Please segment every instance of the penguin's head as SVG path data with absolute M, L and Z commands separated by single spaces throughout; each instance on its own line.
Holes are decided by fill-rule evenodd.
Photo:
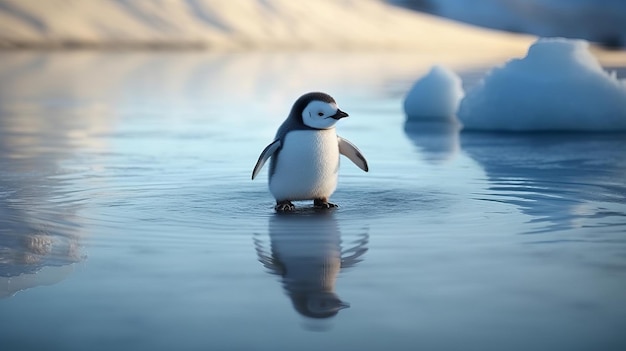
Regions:
M 340 119 L 348 116 L 348 114 L 338 108 L 337 104 L 333 98 L 327 94 L 318 92 L 311 93 L 308 93 L 300 97 L 294 104 L 291 115 L 297 118 L 296 116 L 301 117 L 303 124 L 311 128 L 318 129 L 328 129 L 333 128 L 336 122 Z
M 291 295 L 292 302 L 297 312 L 304 316 L 311 318 L 325 318 L 334 317 L 340 310 L 351 307 L 349 303 L 341 301 L 337 295 L 333 292 L 300 292 Z

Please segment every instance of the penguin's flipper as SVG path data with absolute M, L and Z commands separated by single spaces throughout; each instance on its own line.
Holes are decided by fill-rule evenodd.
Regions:
M 366 172 L 369 170 L 367 162 L 365 158 L 357 147 L 347 140 L 340 137 L 338 137 L 339 152 L 350 160 L 361 169 Z
M 252 181 L 261 170 L 263 166 L 270 157 L 280 148 L 282 144 L 281 143 L 279 138 L 270 144 L 264 149 L 259 157 L 257 162 L 253 170 L 252 175 Z

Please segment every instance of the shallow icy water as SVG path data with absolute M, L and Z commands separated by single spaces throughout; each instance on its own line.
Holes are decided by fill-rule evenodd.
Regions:
M 423 124 L 406 124 L 400 107 L 402 95 L 419 73 L 425 72 L 437 59 L 377 54 L 129 54 L 2 54 L 0 70 L 0 350 L 624 350 L 626 344 L 626 134 L 499 134 L 460 133 L 454 128 Z M 292 215 L 276 215 L 266 184 L 266 169 L 256 181 L 249 180 L 253 165 L 296 97 L 309 90 L 329 91 L 352 117 L 339 122 L 338 133 L 358 145 L 370 162 L 369 174 L 343 159 L 339 187 L 332 200 L 341 206 L 333 212 L 315 212 L 308 203 L 298 203 L 300 210 Z M 481 70 L 458 67 L 471 85 Z

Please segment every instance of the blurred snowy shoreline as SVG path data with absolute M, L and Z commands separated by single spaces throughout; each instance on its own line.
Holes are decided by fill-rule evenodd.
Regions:
M 452 0 L 395 1 L 391 0 L 321 0 L 314 2 L 296 2 L 288 0 L 241 0 L 229 1 L 213 0 L 147 1 L 105 0 L 76 1 L 70 0 L 0 0 L 0 54 L 16 51 L 100 50 L 107 51 L 188 51 L 243 52 L 255 51 L 276 52 L 310 51 L 337 52 L 414 52 L 418 54 L 449 56 L 459 55 L 457 61 L 469 64 L 483 59 L 494 62 L 522 56 L 537 37 L 483 28 L 412 10 L 416 8 L 454 18 L 453 14 L 462 10 L 468 15 L 489 14 L 494 21 L 516 20 L 510 13 L 516 0 L 479 0 L 475 6 L 468 6 L 467 2 Z M 603 65 L 614 69 L 626 66 L 626 50 L 611 50 L 595 45 L 590 48 Z M 573 3 L 556 0 L 533 0 L 530 7 L 535 8 L 544 2 L 548 5 L 579 12 L 585 10 L 586 0 Z M 618 9 L 612 16 L 626 15 L 619 11 L 624 6 L 612 3 Z M 605 30 L 612 22 L 596 28 Z M 611 27 L 618 31 L 622 30 L 619 25 Z M 490 24 L 474 22 L 486 27 Z
M 314 2 L 297 2 L 289 0 L 246 0 L 226 1 L 214 0 L 158 1 L 95 0 L 85 1 L 57 0 L 0 0 L 0 49 L 196 49 L 220 51 L 263 50 L 416 50 L 434 52 L 466 51 L 511 52 L 523 53 L 533 37 L 485 29 L 402 8 L 380 0 L 321 0 Z
M 401 8 L 380 0 L 320 0 L 313 3 L 287 0 L 244 0 L 226 1 L 214 0 L 158 1 L 95 0 L 85 1 L 57 0 L 0 0 L 0 48 L 5 49 L 188 49 L 221 51 L 278 50 L 409 50 L 442 51 L 479 49 L 491 52 L 522 52 L 532 38 L 526 36 L 484 29 Z
M 588 0 L 573 1 L 551 0 L 480 0 L 471 2 L 455 0 L 323 0 L 312 2 L 298 2 L 287 0 L 178 0 L 160 1 L 96 0 L 84 1 L 62 0 L 0 0 L 0 50 L 21 49 L 192 50 L 311 50 L 327 49 L 338 50 L 407 50 L 452 51 L 486 50 L 490 52 L 517 51 L 527 48 L 534 36 L 559 36 L 585 39 L 613 47 L 624 47 L 626 32 L 626 2 L 606 1 L 598 4 Z

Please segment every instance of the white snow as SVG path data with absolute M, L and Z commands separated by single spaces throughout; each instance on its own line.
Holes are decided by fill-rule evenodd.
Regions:
M 461 80 L 452 70 L 440 65 L 436 65 L 424 76 L 415 83 L 406 96 L 404 100 L 404 110 L 409 120 L 454 120 L 459 104 L 464 94 Z
M 614 73 L 605 72 L 596 59 L 589 51 L 589 45 L 586 41 L 553 38 L 537 40 L 529 49 L 526 58 L 509 60 L 504 66 L 495 68 L 485 76 L 484 80 L 466 94 L 460 105 L 458 116 L 465 130 L 536 131 L 626 131 L 626 80 L 618 80 Z
M 413 48 L 427 52 L 461 50 L 476 53 L 483 51 L 505 53 L 524 49 L 531 38 L 478 28 L 400 8 L 378 0 L 327 0 L 305 1 L 281 0 L 201 0 L 173 1 L 151 0 L 134 1 L 124 0 L 0 0 L 0 47 L 130 47 L 143 45 L 148 47 L 171 46 L 237 50 L 254 48 L 273 49 L 338 49 L 377 48 L 382 49 Z

